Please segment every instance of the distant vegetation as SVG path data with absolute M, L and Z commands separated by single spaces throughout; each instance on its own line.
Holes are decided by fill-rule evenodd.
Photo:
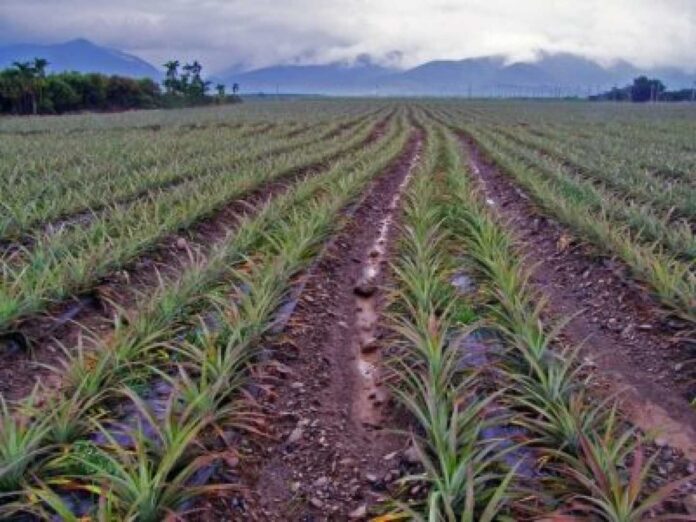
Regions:
M 127 77 L 94 73 L 64 72 L 46 75 L 47 59 L 37 58 L 30 62 L 15 62 L 12 67 L 0 71 L 0 112 L 20 115 L 41 114 L 55 114 L 84 110 L 101 111 L 182 107 L 221 103 L 232 103 L 240 101 L 237 95 L 238 85 L 234 83 L 232 96 L 226 94 L 224 85 L 218 84 L 213 94 L 209 94 L 211 84 L 201 78 L 202 66 L 198 61 L 183 66 L 179 75 L 179 61 L 172 61 L 165 63 L 166 77 L 163 83 L 164 93 L 158 83 L 149 78 L 135 79 Z
M 628 101 L 635 102 L 666 101 L 670 102 L 679 101 L 695 101 L 696 89 L 684 89 L 672 91 L 668 91 L 662 81 L 658 79 L 650 79 L 646 76 L 640 76 L 634 79 L 633 83 L 621 88 L 615 87 L 608 91 L 595 96 L 591 96 L 589 100 L 596 101 Z

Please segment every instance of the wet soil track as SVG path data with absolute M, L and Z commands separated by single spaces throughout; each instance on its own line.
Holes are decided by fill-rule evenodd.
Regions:
M 674 380 L 675 368 L 681 368 L 693 347 L 674 326 L 646 290 L 632 281 L 625 268 L 616 260 L 599 258 L 589 245 L 577 243 L 570 232 L 561 225 L 547 218 L 517 186 L 489 160 L 473 139 L 461 133 L 461 142 L 469 156 L 471 172 L 487 201 L 517 238 L 528 267 L 532 270 L 532 281 L 548 298 L 548 311 L 551 320 L 573 317 L 562 332 L 561 340 L 573 347 L 583 343 L 583 356 L 595 369 L 598 380 L 610 393 L 621 392 L 623 406 L 632 422 L 645 431 L 656 434 L 669 445 L 684 452 L 690 459 L 696 459 L 696 413 L 685 398 L 689 383 Z
M 132 310 L 139 297 L 152 291 L 162 282 L 174 281 L 179 273 L 197 259 L 201 258 L 234 229 L 240 218 L 252 214 L 265 202 L 279 195 L 306 176 L 318 175 L 332 162 L 379 139 L 393 117 L 391 113 L 376 122 L 368 138 L 354 147 L 322 162 L 284 173 L 275 179 L 231 202 L 211 216 L 178 234 L 164 238 L 155 249 L 105 278 L 89 292 L 57 305 L 44 314 L 31 317 L 19 322 L 14 330 L 0 337 L 0 344 L 4 349 L 4 356 L 0 361 L 0 393 L 7 399 L 14 400 L 27 396 L 38 381 L 50 387 L 58 385 L 57 376 L 48 370 L 37 366 L 36 362 L 49 365 L 56 364 L 63 355 L 58 345 L 74 346 L 83 334 L 105 338 L 113 329 L 113 318 L 117 308 Z
M 394 477 L 401 473 L 399 453 L 404 441 L 383 427 L 400 425 L 395 410 L 376 397 L 366 403 L 360 402 L 361 377 L 358 370 L 360 328 L 355 290 L 360 281 L 385 218 L 398 219 L 398 208 L 393 204 L 418 157 L 423 138 L 421 130 L 413 130 L 405 149 L 393 165 L 374 180 L 357 203 L 343 212 L 344 226 L 327 244 L 312 269 L 302 276 L 302 291 L 296 308 L 283 332 L 272 342 L 271 359 L 265 365 L 273 376 L 261 405 L 273 425 L 274 442 L 258 441 L 259 446 L 248 459 L 246 478 L 250 490 L 244 501 L 221 501 L 204 517 L 208 520 L 341 520 L 364 517 L 368 507 L 386 496 L 385 470 L 390 470 Z M 380 289 L 388 277 L 383 269 L 373 281 L 377 312 L 383 304 Z M 397 228 L 391 225 L 384 238 L 385 258 L 389 253 Z M 383 326 L 378 326 L 375 334 L 378 351 L 384 337 Z M 364 414 L 366 409 L 373 409 L 367 423 Z M 387 266 L 386 259 L 381 262 L 382 268 Z

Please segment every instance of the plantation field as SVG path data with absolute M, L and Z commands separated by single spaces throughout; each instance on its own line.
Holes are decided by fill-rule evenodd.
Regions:
M 181 110 L 0 119 L 0 518 L 14 520 L 369 520 L 490 521 L 496 520 L 635 521 L 656 518 L 694 520 L 696 503 L 696 109 L 686 106 L 528 102 L 376 99 L 316 100 L 307 99 Z

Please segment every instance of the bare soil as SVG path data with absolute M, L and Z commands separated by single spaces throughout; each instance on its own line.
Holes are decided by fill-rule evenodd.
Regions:
M 81 336 L 100 338 L 107 338 L 113 330 L 113 318 L 118 309 L 133 310 L 139 298 L 151 292 L 161 283 L 170 283 L 196 259 L 201 259 L 235 227 L 242 217 L 253 214 L 263 203 L 283 193 L 305 176 L 317 175 L 339 156 L 349 155 L 350 150 L 322 163 L 287 172 L 242 197 L 231 202 L 213 215 L 180 234 L 168 236 L 152 251 L 100 281 L 92 291 L 56 305 L 46 313 L 28 318 L 18 323 L 14 331 L 0 336 L 0 348 L 4 352 L 0 362 L 0 393 L 6 400 L 16 400 L 28 395 L 39 381 L 44 387 L 53 388 L 60 384 L 58 375 L 39 365 L 56 365 L 63 356 L 60 346 L 74 347 Z M 386 118 L 377 123 L 368 138 L 355 149 L 361 148 L 380 138 L 390 120 Z
M 688 404 L 687 395 L 691 393 L 688 359 L 694 357 L 696 348 L 686 335 L 682 325 L 669 319 L 647 290 L 632 280 L 626 267 L 618 260 L 600 257 L 592 247 L 579 241 L 568 229 L 543 214 L 520 188 L 491 162 L 472 140 L 462 135 L 461 139 L 470 159 L 470 168 L 486 201 L 518 239 L 527 266 L 533 273 L 532 282 L 548 299 L 548 312 L 551 319 L 572 317 L 562 333 L 561 340 L 570 345 L 583 344 L 583 354 L 587 362 L 594 367 L 599 386 L 607 393 L 621 392 L 623 407 L 631 421 L 646 432 L 657 435 L 658 445 L 669 445 L 691 459 L 696 459 L 696 411 Z
M 405 470 L 402 451 L 406 441 L 389 429 L 402 424 L 381 380 L 379 354 L 384 346 L 386 330 L 379 320 L 384 301 L 383 287 L 388 279 L 387 261 L 393 246 L 399 212 L 399 199 L 422 145 L 422 132 L 415 130 L 404 151 L 395 163 L 373 181 L 361 200 L 344 213 L 345 223 L 338 234 L 328 242 L 318 260 L 303 277 L 299 302 L 284 329 L 272 346 L 272 359 L 265 365 L 275 367 L 275 379 L 261 404 L 272 424 L 274 441 L 259 441 L 260 447 L 244 461 L 245 474 L 251 490 L 243 498 L 227 499 L 206 519 L 223 520 L 304 521 L 365 519 L 372 505 L 387 498 L 389 490 Z

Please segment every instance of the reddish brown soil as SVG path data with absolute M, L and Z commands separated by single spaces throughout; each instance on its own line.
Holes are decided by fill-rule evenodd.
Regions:
M 50 387 L 59 385 L 58 375 L 36 364 L 56 365 L 63 355 L 59 346 L 74 347 L 80 336 L 106 338 L 113 330 L 113 318 L 117 308 L 132 310 L 140 296 L 151 293 L 162 281 L 166 284 L 175 281 L 178 275 L 190 265 L 191 261 L 205 255 L 230 232 L 234 230 L 240 218 L 254 213 L 260 205 L 284 192 L 303 177 L 318 174 L 336 159 L 350 153 L 350 150 L 324 162 L 281 174 L 278 178 L 228 204 L 210 218 L 205 219 L 181 234 L 167 237 L 153 250 L 136 261 L 106 277 L 89 293 L 55 306 L 48 313 L 29 318 L 17 324 L 15 333 L 0 337 L 0 346 L 3 350 L 3 356 L 0 360 L 0 393 L 5 399 L 14 400 L 27 396 L 38 382 Z M 367 140 L 355 148 L 363 147 L 382 136 L 390 120 L 384 119 L 377 123 Z M 27 342 L 31 350 L 24 349 Z
M 388 489 L 402 472 L 400 451 L 405 441 L 385 428 L 400 425 L 389 399 L 363 402 L 360 397 L 364 379 L 358 370 L 360 328 L 354 290 L 363 275 L 384 219 L 388 216 L 398 219 L 398 212 L 392 204 L 421 147 L 422 133 L 415 131 L 405 150 L 393 165 L 373 181 L 362 200 L 345 213 L 346 222 L 327 245 L 313 268 L 304 275 L 303 288 L 298 304 L 286 327 L 273 347 L 271 365 L 283 368 L 267 397 L 275 398 L 261 403 L 272 423 L 276 442 L 263 444 L 248 461 L 251 490 L 244 501 L 227 502 L 215 508 L 214 520 L 304 521 L 362 519 L 361 512 L 387 496 Z M 383 305 L 382 287 L 388 276 L 383 269 L 375 280 L 377 315 Z M 391 226 L 382 245 L 387 257 L 392 247 L 396 226 Z M 380 325 L 376 333 L 378 351 L 385 331 Z
M 678 379 L 686 370 L 690 347 L 675 323 L 670 321 L 647 291 L 632 281 L 626 268 L 617 260 L 600 258 L 591 246 L 579 242 L 569 230 L 543 214 L 509 177 L 499 171 L 485 156 L 472 140 L 462 136 L 462 142 L 468 152 L 471 169 L 486 200 L 518 239 L 528 267 L 533 271 L 532 283 L 549 298 L 548 309 L 551 318 L 573 317 L 564 330 L 561 339 L 571 345 L 584 343 L 583 356 L 595 368 L 599 384 L 612 392 L 621 391 L 625 410 L 633 423 L 647 432 L 655 433 L 670 446 L 682 451 L 691 459 L 696 459 L 696 413 L 685 397 L 689 383 Z

